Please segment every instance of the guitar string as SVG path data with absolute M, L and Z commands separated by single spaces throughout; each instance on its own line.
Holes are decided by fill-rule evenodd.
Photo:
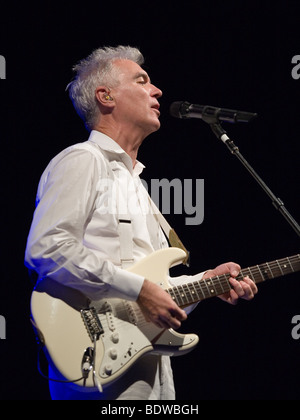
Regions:
M 165 289 L 176 302 L 180 306 L 192 304 L 211 297 L 217 296 L 230 290 L 231 286 L 229 281 L 230 275 L 228 274 L 224 274 L 219 276 L 215 276 L 211 278 L 192 282 L 182 285 L 175 286 Z M 294 256 L 281 259 L 251 267 L 243 268 L 238 276 L 243 278 L 245 276 L 249 274 L 254 278 L 253 280 L 257 283 L 271 278 L 275 278 L 283 274 L 288 274 L 300 269 L 300 254 Z M 147 321 L 143 322 L 144 318 L 142 315 L 142 321 L 138 320 L 141 325 L 146 325 Z M 271 273 L 271 277 L 265 277 Z M 283 265 L 280 268 L 279 264 Z M 217 281 L 219 285 L 215 284 Z M 256 280 L 255 277 L 259 277 Z
M 166 289 L 166 291 L 180 303 L 184 304 L 197 302 L 201 299 L 198 292 L 202 295 L 202 299 L 215 296 L 230 290 L 231 286 L 229 282 L 230 274 L 224 274 L 219 276 L 215 276 L 211 278 L 194 282 L 188 283 L 187 284 Z M 251 267 L 243 268 L 237 278 L 249 275 L 253 277 L 255 282 L 258 283 L 265 280 L 278 277 L 278 276 L 291 273 L 300 269 L 300 254 L 293 256 Z M 298 264 L 293 268 L 294 261 Z M 193 290 L 197 294 L 194 296 Z M 188 289 L 193 288 L 192 292 Z M 218 281 L 220 288 L 216 283 Z M 188 298 L 187 293 L 191 296 Z
M 165 289 L 176 302 L 179 306 L 183 306 L 198 302 L 207 298 L 217 296 L 230 290 L 231 286 L 229 281 L 230 275 L 228 274 L 224 274 L 219 276 L 215 276 L 211 278 L 192 282 L 183 285 L 175 286 Z M 255 279 L 257 276 L 256 283 L 263 281 L 270 278 L 265 276 L 271 274 L 271 278 L 275 278 L 283 274 L 288 274 L 294 271 L 300 270 L 300 254 L 294 256 L 281 259 L 251 267 L 243 268 L 238 276 L 243 278 L 246 275 L 250 274 Z M 137 324 L 141 327 L 148 325 L 150 323 L 145 318 L 142 312 L 136 307 L 135 314 Z M 283 265 L 280 268 L 279 264 Z

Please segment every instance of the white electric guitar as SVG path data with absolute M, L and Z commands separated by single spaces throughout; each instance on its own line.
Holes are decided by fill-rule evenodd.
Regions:
M 46 351 L 47 355 L 66 380 L 81 386 L 101 388 L 116 380 L 123 374 L 141 357 L 147 353 L 154 353 L 172 355 L 180 355 L 191 351 L 199 342 L 198 336 L 194 334 L 181 334 L 171 329 L 162 329 L 147 321 L 137 303 L 119 299 L 105 299 L 95 302 L 91 302 L 79 292 L 49 280 L 44 280 L 38 284 L 32 294 L 31 301 L 32 322 Z M 178 248 L 168 248 L 154 252 L 127 270 L 141 275 L 164 288 L 181 308 L 202 300 L 228 292 L 231 288 L 228 274 L 199 281 L 193 281 L 181 286 L 171 287 L 168 281 L 170 267 L 182 263 L 186 257 L 186 253 Z M 291 273 L 300 270 L 300 254 L 293 256 L 243 269 L 237 278 L 239 280 L 248 275 L 257 283 Z

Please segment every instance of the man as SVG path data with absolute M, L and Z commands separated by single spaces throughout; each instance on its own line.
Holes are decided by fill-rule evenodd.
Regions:
M 143 62 L 143 55 L 133 47 L 99 48 L 75 67 L 76 76 L 69 86 L 70 96 L 75 107 L 90 133 L 89 141 L 68 147 L 52 160 L 41 177 L 37 195 L 37 205 L 28 239 L 25 261 L 27 265 L 38 273 L 39 279 L 46 278 L 79 290 L 92 300 L 115 297 L 137 302 L 148 321 L 161 328 L 178 328 L 188 316 L 162 288 L 142 276 L 127 271 L 126 267 L 157 250 L 169 246 L 153 212 L 149 211 L 149 198 L 139 176 L 144 167 L 137 159 L 138 150 L 144 139 L 160 128 L 159 99 L 162 95 L 162 91 L 152 84 L 148 74 L 141 66 Z M 166 356 L 148 355 L 138 360 L 127 373 L 101 393 L 94 389 L 88 392 L 79 386 L 49 381 L 52 399 L 175 399 L 175 394 L 170 359 Z M 205 278 L 230 272 L 232 290 L 221 298 L 234 305 L 238 298 L 252 299 L 257 290 L 256 285 L 248 277 L 239 282 L 235 279 L 241 267 L 234 263 L 227 263 L 198 276 Z M 63 379 L 50 363 L 49 377 Z

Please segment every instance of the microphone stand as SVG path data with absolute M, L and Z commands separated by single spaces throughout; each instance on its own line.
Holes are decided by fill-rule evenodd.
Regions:
M 285 207 L 281 199 L 276 197 L 273 193 L 255 171 L 242 155 L 239 150 L 239 149 L 229 137 L 228 137 L 226 132 L 221 125 L 217 117 L 218 116 L 202 116 L 202 119 L 209 124 L 213 132 L 217 138 L 223 141 L 230 151 L 233 154 L 237 157 L 244 166 L 250 173 L 270 198 L 274 206 L 284 217 L 300 237 L 300 228 L 298 224 L 295 220 L 290 214 Z

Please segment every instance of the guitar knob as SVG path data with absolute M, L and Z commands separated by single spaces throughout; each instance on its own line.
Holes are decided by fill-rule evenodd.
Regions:
M 104 368 L 104 370 L 107 375 L 111 375 L 112 371 L 112 366 L 110 365 L 106 365 Z
M 112 360 L 116 360 L 117 358 L 117 350 L 114 348 L 112 348 L 109 352 L 109 354 Z
M 114 344 L 117 344 L 119 341 L 119 335 L 116 331 L 116 333 L 114 333 L 111 335 L 111 339 Z

